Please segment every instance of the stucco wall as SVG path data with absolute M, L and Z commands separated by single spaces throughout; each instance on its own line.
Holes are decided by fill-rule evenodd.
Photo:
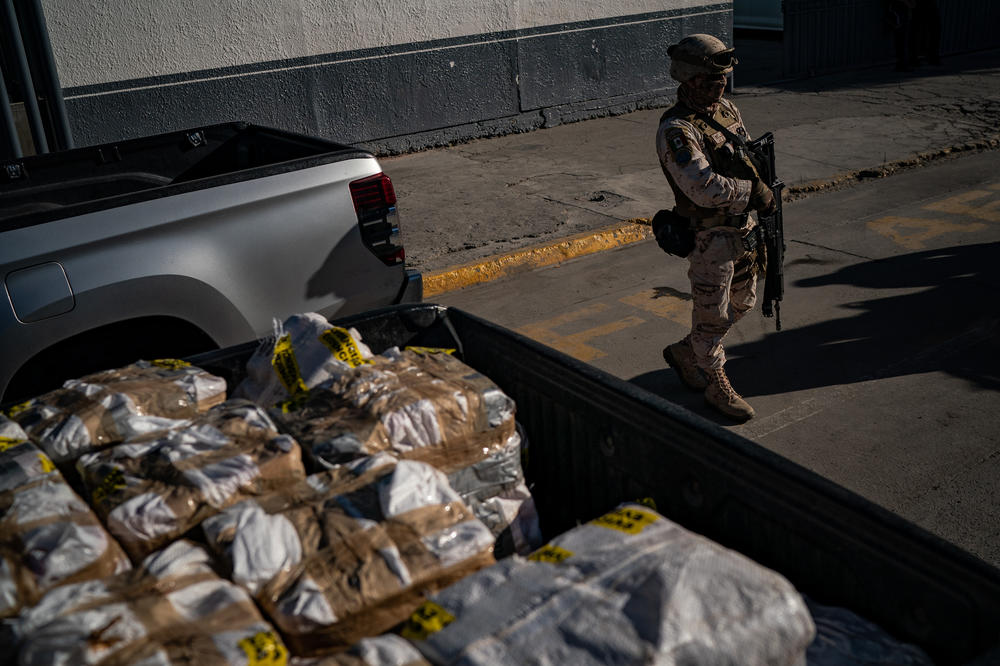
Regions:
M 709 32 L 730 39 L 733 3 L 696 0 L 545 1 L 541 0 L 226 0 L 175 0 L 155 3 L 148 0 L 42 0 L 77 145 L 85 145 L 185 127 L 241 119 L 370 146 L 382 151 L 406 150 L 459 139 L 524 129 L 665 102 L 674 85 L 666 73 L 664 47 L 687 32 Z

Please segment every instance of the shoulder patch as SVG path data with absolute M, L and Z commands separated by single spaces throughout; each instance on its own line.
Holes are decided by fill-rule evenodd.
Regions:
M 690 163 L 692 158 L 691 151 L 686 147 L 684 147 L 674 153 L 674 157 L 675 161 L 679 166 L 683 167 Z
M 671 151 L 676 157 L 679 151 L 686 149 L 688 140 L 682 129 L 676 128 L 667 129 L 665 136 L 666 142 Z

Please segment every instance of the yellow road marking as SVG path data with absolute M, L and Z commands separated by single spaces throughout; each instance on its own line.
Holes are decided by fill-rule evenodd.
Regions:
M 660 317 L 665 318 L 685 326 L 690 325 L 691 321 L 691 299 L 689 295 L 686 299 L 677 292 L 660 288 L 655 288 L 642 291 L 619 299 L 623 303 L 646 311 Z
M 888 216 L 869 222 L 867 226 L 874 231 L 886 237 L 907 249 L 920 250 L 925 248 L 925 241 L 945 234 L 954 232 L 971 233 L 984 230 L 987 226 L 982 223 L 954 223 L 933 219 Z
M 598 303 L 593 305 L 546 320 L 526 325 L 518 329 L 520 333 L 559 350 L 583 361 L 590 361 L 608 355 L 603 351 L 586 343 L 596 338 L 606 336 L 621 330 L 644 323 L 643 319 L 631 315 L 619 320 L 593 327 L 567 335 L 558 333 L 554 329 L 607 310 L 608 304 Z
M 888 216 L 871 221 L 867 224 L 869 228 L 908 249 L 917 250 L 925 249 L 927 240 L 950 233 L 976 233 L 988 227 L 980 222 L 953 222 L 941 219 Z M 1000 181 L 984 186 L 988 189 L 969 190 L 922 206 L 923 210 L 958 216 L 970 217 L 991 222 L 1000 222 L 1000 199 L 996 199 L 995 190 L 1000 190 Z
M 962 193 L 937 202 L 926 205 L 923 209 L 958 215 L 965 215 L 993 222 L 1000 222 L 1000 200 L 994 200 L 987 203 L 975 206 L 970 204 L 970 202 L 987 197 L 993 196 L 993 192 L 980 190 L 973 190 L 968 192 Z

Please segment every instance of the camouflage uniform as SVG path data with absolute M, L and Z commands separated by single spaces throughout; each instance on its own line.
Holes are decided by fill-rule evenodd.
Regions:
M 656 144 L 661 166 L 675 195 L 676 211 L 691 220 L 696 230 L 695 247 L 688 258 L 693 304 L 692 327 L 689 339 L 697 365 L 703 370 L 721 369 L 726 361 L 722 341 L 730 328 L 754 305 L 756 298 L 757 266 L 753 255 L 745 250 L 742 239 L 756 226 L 756 221 L 748 213 L 754 174 L 751 166 L 739 158 L 736 146 L 681 102 L 664 113 L 659 126 Z M 711 115 L 717 123 L 744 139 L 750 139 L 738 110 L 730 101 L 723 99 Z M 737 172 L 749 178 L 733 177 Z

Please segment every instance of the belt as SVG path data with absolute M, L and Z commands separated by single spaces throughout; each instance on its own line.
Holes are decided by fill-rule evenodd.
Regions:
M 740 215 L 721 215 L 704 218 L 691 218 L 694 225 L 701 228 L 706 229 L 721 226 L 729 226 L 737 228 L 742 228 L 746 223 L 749 215 L 745 213 Z

